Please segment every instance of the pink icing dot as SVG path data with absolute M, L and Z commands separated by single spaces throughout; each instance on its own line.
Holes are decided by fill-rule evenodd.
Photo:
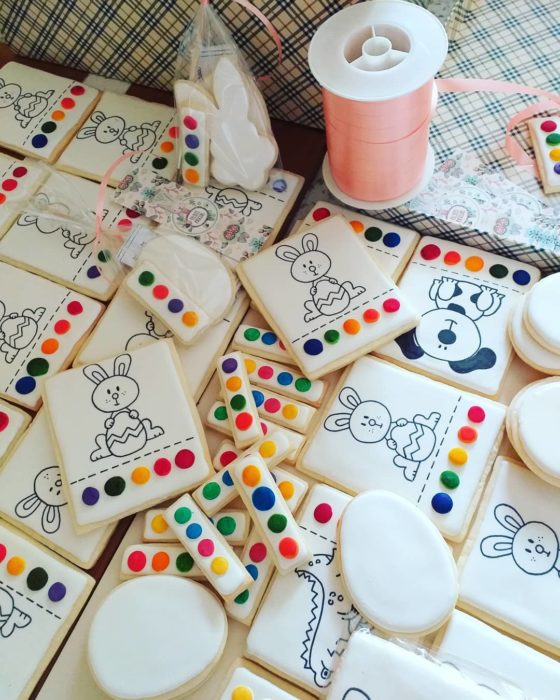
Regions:
M 268 398 L 264 403 L 264 409 L 269 413 L 275 413 L 279 411 L 281 407 L 281 403 L 278 399 L 274 398 Z
M 192 116 L 188 115 L 190 116 L 186 116 L 183 120 L 184 125 L 189 129 L 193 130 L 197 128 L 198 124 L 196 119 Z
M 385 312 L 389 313 L 393 313 L 399 310 L 400 306 L 400 302 L 394 298 L 389 298 L 383 302 L 383 308 Z
M 319 207 L 313 212 L 312 217 L 315 221 L 319 221 L 329 217 L 330 215 L 330 211 L 328 208 L 324 207 Z
M 543 122 L 542 122 L 540 127 L 542 131 L 547 132 L 552 132 L 556 130 L 557 126 L 555 121 L 551 120 L 547 120 Z
M 204 539 L 199 542 L 198 547 L 198 551 L 201 556 L 207 557 L 213 554 L 215 549 L 214 544 L 211 539 Z
M 468 411 L 468 416 L 469 420 L 475 423 L 482 423 L 485 419 L 485 412 L 483 408 L 479 406 L 472 406 Z
M 266 365 L 261 367 L 258 370 L 258 376 L 263 379 L 267 380 L 273 377 L 274 372 L 272 367 Z
M 329 522 L 332 517 L 333 513 L 332 508 L 328 503 L 319 503 L 314 510 L 314 517 L 316 521 L 322 524 Z
M 82 85 L 77 85 L 72 87 L 70 91 L 72 95 L 76 96 L 80 96 L 84 94 L 85 93 L 85 89 Z

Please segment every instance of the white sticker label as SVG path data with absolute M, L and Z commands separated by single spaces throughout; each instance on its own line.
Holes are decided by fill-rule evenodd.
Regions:
M 156 233 L 151 229 L 142 224 L 135 224 L 127 238 L 117 253 L 117 258 L 120 263 L 126 266 L 130 267 L 134 266 L 144 245 L 156 237 Z

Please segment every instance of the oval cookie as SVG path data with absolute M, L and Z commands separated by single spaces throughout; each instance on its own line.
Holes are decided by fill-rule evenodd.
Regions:
M 558 321 L 558 309 L 560 302 L 560 272 L 549 276 L 538 282 L 529 293 L 526 300 L 524 314 L 524 320 L 529 331 L 539 343 L 552 352 L 560 355 L 560 325 Z
M 522 297 L 517 302 L 512 311 L 509 324 L 509 333 L 512 344 L 518 356 L 528 365 L 544 373 L 553 375 L 560 374 L 560 355 L 553 353 L 542 345 L 528 332 L 523 319 L 526 298 Z
M 214 595 L 198 583 L 171 576 L 149 576 L 124 583 L 113 590 L 98 609 L 91 625 L 88 642 L 88 659 L 94 678 L 101 689 L 111 697 L 120 699 L 169 698 L 188 692 L 203 682 L 223 652 L 227 636 L 227 620 L 224 610 Z
M 361 614 L 376 627 L 389 632 L 408 634 L 426 634 L 439 628 L 453 611 L 458 595 L 457 571 L 450 549 L 435 526 L 420 510 L 400 496 L 384 491 L 366 491 L 352 500 L 344 511 L 339 527 L 340 564 L 344 581 L 354 605 Z

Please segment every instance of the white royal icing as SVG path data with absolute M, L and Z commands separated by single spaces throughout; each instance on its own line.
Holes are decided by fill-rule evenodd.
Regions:
M 0 465 L 4 462 L 15 443 L 29 423 L 30 419 L 29 415 L 23 411 L 8 403 L 0 400 Z
M 283 427 L 291 429 L 304 434 L 306 433 L 316 413 L 315 408 L 301 402 L 293 400 L 263 388 L 253 388 L 252 392 L 259 416 L 272 421 Z
M 287 363 L 293 363 L 293 360 L 275 333 L 268 328 L 264 328 L 246 324 L 241 324 L 236 331 L 232 343 L 233 349 L 255 354 L 260 357 Z
M 129 545 L 123 552 L 121 563 L 121 579 L 150 575 L 174 575 L 188 578 L 201 579 L 205 578 L 200 568 L 196 566 L 190 554 L 179 544 L 161 544 L 142 543 Z
M 525 304 L 524 319 L 529 331 L 539 343 L 552 352 L 560 355 L 560 327 L 557 320 L 560 301 L 560 272 L 542 279 L 531 291 Z
M 47 172 L 37 163 L 29 158 L 19 160 L 0 153 L 0 183 L 4 185 L 2 189 L 2 205 L 0 209 L 0 234 L 4 233 L 11 225 L 21 211 L 27 198 L 36 190 L 40 183 L 46 176 Z
M 256 356 L 244 354 L 245 364 L 250 382 L 256 386 L 266 388 L 290 398 L 305 402 L 317 406 L 321 401 L 327 389 L 327 384 L 320 380 L 311 381 L 292 367 L 286 365 L 264 360 Z
M 276 686 L 269 680 L 260 676 L 248 669 L 243 667 L 237 667 L 233 672 L 227 682 L 226 688 L 222 692 L 217 700 L 243 700 L 244 696 L 247 700 L 298 700 L 295 696 Z
M 527 330 L 524 320 L 524 312 L 526 301 L 528 297 L 518 300 L 512 311 L 509 328 L 511 341 L 516 352 L 524 362 L 537 369 L 548 374 L 560 374 L 560 355 L 552 352 L 540 344 Z
M 544 191 L 548 194 L 556 193 L 560 191 L 560 173 L 556 168 L 560 159 L 559 146 L 557 142 L 559 135 L 559 125 L 558 114 L 552 116 L 540 117 L 529 121 L 529 127 L 530 131 Z M 551 138 L 556 142 L 551 144 L 547 142 L 547 137 Z

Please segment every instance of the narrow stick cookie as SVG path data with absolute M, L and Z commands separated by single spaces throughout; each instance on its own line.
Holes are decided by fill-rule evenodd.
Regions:
M 269 360 L 293 364 L 293 359 L 286 349 L 283 343 L 273 331 L 269 329 L 245 324 L 241 324 L 238 328 L 232 341 L 232 345 L 233 349 L 256 355 Z
M 327 384 L 321 380 L 310 380 L 292 367 L 286 365 L 264 360 L 253 355 L 244 354 L 244 359 L 249 381 L 256 386 L 271 390 L 289 398 L 311 404 L 315 407 L 319 405 L 327 389 Z
M 129 545 L 123 552 L 121 567 L 121 579 L 125 580 L 131 578 L 148 575 L 173 575 L 196 579 L 206 579 L 199 567 L 194 564 L 194 560 L 182 545 L 141 543 Z
M 244 545 L 248 537 L 250 525 L 250 519 L 247 511 L 230 509 L 217 512 L 210 520 L 230 545 L 235 546 Z M 177 537 L 168 525 L 165 519 L 165 509 L 153 509 L 146 512 L 143 538 L 145 542 L 165 543 L 178 541 Z
M 549 117 L 541 117 L 530 120 L 528 124 L 541 179 L 543 189 L 546 194 L 552 194 L 560 192 L 560 120 L 556 114 Z
M 266 389 L 252 389 L 253 397 L 259 416 L 263 417 L 272 421 L 283 427 L 285 427 L 303 434 L 307 432 L 316 414 L 316 409 L 308 405 L 282 396 L 274 393 Z

